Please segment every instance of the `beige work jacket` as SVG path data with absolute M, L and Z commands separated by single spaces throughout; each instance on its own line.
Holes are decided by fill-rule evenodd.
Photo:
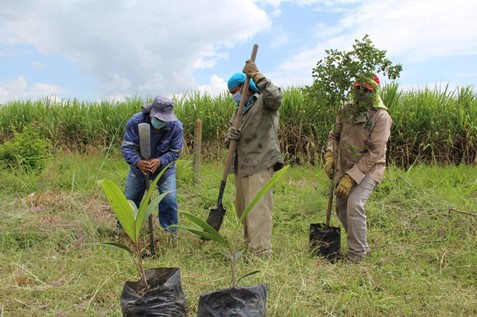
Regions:
M 255 102 L 243 115 L 240 129 L 241 133 L 237 143 L 236 153 L 234 165 L 238 168 L 241 177 L 248 176 L 261 172 L 273 166 L 275 171 L 283 167 L 284 163 L 283 157 L 280 150 L 280 146 L 278 137 L 279 119 L 279 110 L 281 103 L 283 94 L 280 88 L 276 87 L 269 79 L 263 78 L 257 84 L 260 92 L 253 95 Z M 235 119 L 236 113 L 235 111 L 230 123 L 232 125 Z M 226 146 L 228 147 L 228 140 L 226 139 Z
M 338 161 L 335 179 L 338 181 L 346 174 L 350 176 L 359 184 L 366 175 L 379 183 L 382 181 L 386 164 L 386 154 L 387 148 L 386 144 L 389 140 L 392 122 L 392 120 L 386 109 L 378 108 L 380 109 L 372 108 L 370 110 L 353 117 L 349 115 L 338 115 L 336 119 L 336 124 L 334 129 L 329 132 L 327 150 L 330 150 Z M 346 109 L 354 105 L 351 103 L 346 103 L 343 108 Z

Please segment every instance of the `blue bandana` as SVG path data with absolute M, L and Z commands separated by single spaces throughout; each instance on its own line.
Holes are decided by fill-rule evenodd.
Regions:
M 228 81 L 227 83 L 228 87 L 229 91 L 230 90 L 236 87 L 245 82 L 246 78 L 246 74 L 242 73 L 237 73 L 233 75 L 232 75 Z M 249 83 L 249 87 L 252 91 L 256 93 L 260 92 L 256 85 L 252 79 L 250 79 Z

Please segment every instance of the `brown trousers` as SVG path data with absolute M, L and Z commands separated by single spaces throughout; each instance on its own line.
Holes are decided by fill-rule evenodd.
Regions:
M 272 191 L 270 189 L 254 207 L 243 221 L 244 231 L 244 238 L 250 253 L 256 255 L 271 255 L 272 249 Z M 236 192 L 236 210 L 239 218 L 245 209 L 254 197 L 271 178 L 274 172 L 273 167 L 266 170 L 249 176 L 235 178 Z

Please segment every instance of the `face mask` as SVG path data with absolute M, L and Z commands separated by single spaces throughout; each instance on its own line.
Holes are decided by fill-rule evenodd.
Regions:
M 167 122 L 160 120 L 154 117 L 151 118 L 151 123 L 154 128 L 156 129 L 160 129 L 166 126 Z
M 232 96 L 237 105 L 241 104 L 240 103 L 241 97 L 241 92 L 239 91 L 237 92 Z

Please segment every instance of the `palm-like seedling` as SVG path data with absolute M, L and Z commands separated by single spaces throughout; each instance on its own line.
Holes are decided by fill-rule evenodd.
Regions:
M 141 229 L 145 220 L 156 210 L 159 203 L 168 192 L 163 193 L 150 202 L 152 194 L 160 178 L 167 167 L 165 167 L 154 180 L 145 194 L 142 199 L 139 208 L 131 201 L 127 199 L 121 189 L 113 182 L 107 179 L 99 181 L 104 192 L 118 220 L 124 229 L 127 235 L 133 243 L 133 247 L 132 251 L 126 244 L 110 242 L 104 244 L 115 246 L 128 251 L 131 255 L 138 270 L 142 280 L 147 290 L 148 288 L 141 251 L 140 237 Z
M 230 261 L 231 265 L 232 283 L 232 287 L 236 287 L 238 282 L 244 277 L 249 276 L 258 272 L 256 271 L 249 273 L 237 280 L 237 264 L 244 251 L 242 250 L 237 251 L 234 245 L 230 241 L 211 226 L 205 221 L 194 215 L 186 212 L 181 213 L 188 218 L 192 222 L 197 226 L 195 227 L 180 225 L 173 225 L 172 228 L 182 228 L 207 240 L 211 240 L 216 242 L 223 246 L 225 250 L 222 254 Z M 289 167 L 288 165 L 274 174 L 274 175 L 255 196 L 247 206 L 239 219 L 235 223 L 236 227 L 240 226 L 245 218 L 253 208 L 272 187 L 283 175 Z

